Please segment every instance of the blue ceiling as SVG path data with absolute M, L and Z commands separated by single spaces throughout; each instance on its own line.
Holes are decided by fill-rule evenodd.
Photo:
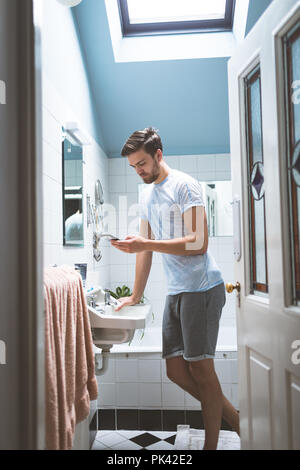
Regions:
M 227 58 L 159 61 L 145 62 L 115 63 L 110 36 L 109 28 L 104 0 L 84 0 L 79 6 L 73 9 L 74 18 L 94 101 L 94 109 L 97 122 L 98 141 L 105 151 L 108 157 L 119 157 L 121 149 L 129 135 L 136 130 L 149 126 L 158 127 L 164 146 L 164 155 L 178 155 L 220 153 L 230 153 L 227 79 Z M 247 25 L 249 30 L 256 14 L 251 10 L 251 22 Z M 258 10 L 260 11 L 262 2 L 269 4 L 271 0 L 259 0 Z M 250 0 L 254 5 L 256 1 Z

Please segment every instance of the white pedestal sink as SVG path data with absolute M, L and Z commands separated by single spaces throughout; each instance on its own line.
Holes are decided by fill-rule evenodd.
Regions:
M 94 344 L 99 347 L 102 345 L 109 344 L 111 345 L 129 342 L 133 337 L 135 330 L 144 328 L 146 324 L 146 321 L 151 312 L 151 304 L 138 304 L 131 306 L 125 306 L 120 311 L 116 312 L 113 305 L 105 305 L 103 301 L 103 291 L 99 290 L 94 296 L 95 307 L 88 305 L 88 308 Z

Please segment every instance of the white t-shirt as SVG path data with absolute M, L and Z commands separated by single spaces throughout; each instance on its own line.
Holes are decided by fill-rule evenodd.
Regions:
M 141 194 L 140 203 L 140 218 L 148 220 L 156 240 L 164 240 L 176 238 L 180 238 L 187 234 L 182 215 L 186 210 L 194 206 L 205 206 L 203 199 L 201 184 L 196 180 L 187 174 L 178 170 L 172 169 L 167 177 L 160 183 L 146 185 Z M 168 287 L 168 295 L 174 295 L 183 292 L 188 292 L 205 291 L 223 282 L 222 274 L 208 248 L 206 253 L 202 255 L 184 255 L 162 254 L 163 265 L 167 279 Z

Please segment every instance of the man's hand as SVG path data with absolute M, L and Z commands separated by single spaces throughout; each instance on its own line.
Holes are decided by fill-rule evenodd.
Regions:
M 118 311 L 125 306 L 134 305 L 138 303 L 139 303 L 140 299 L 138 299 L 132 295 L 128 297 L 120 297 L 122 298 L 118 299 L 120 303 L 120 304 L 113 309 L 117 312 Z
M 148 241 L 147 239 L 140 236 L 128 236 L 123 240 L 118 241 L 114 240 L 111 240 L 111 245 L 117 248 L 121 251 L 128 253 L 138 253 L 147 250 L 146 246 Z

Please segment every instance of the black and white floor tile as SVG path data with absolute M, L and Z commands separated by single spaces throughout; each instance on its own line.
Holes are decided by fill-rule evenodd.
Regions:
M 120 430 L 114 431 L 105 430 L 101 431 L 98 431 L 93 445 L 92 450 L 141 450 L 145 449 L 150 450 L 175 450 L 174 444 L 176 436 L 176 432 L 172 431 L 173 432 L 161 431 Z
M 176 432 L 158 431 L 150 431 L 118 430 L 116 431 L 105 430 L 101 431 L 98 431 L 93 445 L 92 450 L 141 450 L 145 449 L 149 450 L 179 450 L 180 446 L 176 449 L 175 446 Z M 219 435 L 218 450 L 240 450 L 240 440 L 238 435 L 233 432 L 221 430 Z M 204 430 L 191 430 L 191 432 L 198 435 L 204 446 Z M 186 447 L 182 447 L 181 451 L 187 448 Z

